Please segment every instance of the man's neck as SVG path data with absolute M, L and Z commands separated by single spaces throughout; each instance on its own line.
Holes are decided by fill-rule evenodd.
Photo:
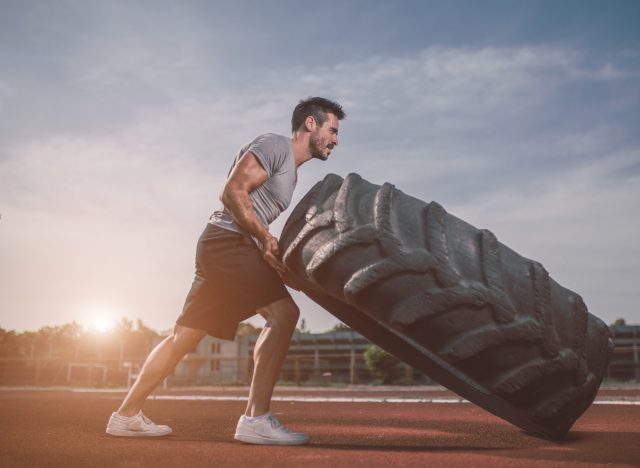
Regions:
M 295 162 L 296 168 L 313 158 L 312 157 L 309 148 L 309 143 L 310 133 L 294 132 L 291 139 L 293 148 Z

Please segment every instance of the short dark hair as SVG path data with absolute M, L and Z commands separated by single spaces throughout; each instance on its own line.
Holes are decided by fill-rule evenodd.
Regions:
M 293 133 L 294 132 L 299 129 L 309 115 L 311 115 L 320 126 L 327 120 L 327 114 L 330 113 L 334 114 L 339 121 L 347 117 L 341 105 L 334 101 L 320 97 L 308 97 L 308 98 L 300 101 L 293 111 L 291 121 Z

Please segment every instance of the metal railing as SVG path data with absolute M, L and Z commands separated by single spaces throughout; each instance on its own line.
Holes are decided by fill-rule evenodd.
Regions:
M 43 357 L 41 358 L 0 358 L 0 386 L 66 387 L 115 388 L 129 387 L 138 375 L 145 357 L 123 359 L 105 359 L 53 358 Z M 387 376 L 374 375 L 367 367 L 361 354 L 335 354 L 316 356 L 306 354 L 286 356 L 279 382 L 298 385 L 365 384 L 381 382 L 384 378 L 390 382 L 405 384 L 425 382 L 425 376 L 403 364 L 399 365 L 390 370 Z M 200 356 L 187 355 L 178 365 L 172 375 L 167 378 L 165 385 L 169 387 L 207 385 L 245 385 L 250 382 L 254 360 L 248 357 Z
M 128 387 L 136 378 L 146 356 L 135 356 L 116 359 L 39 357 L 9 358 L 0 358 L 0 386 L 35 386 L 40 387 L 63 386 L 86 387 Z M 364 361 L 363 352 L 328 352 L 288 354 L 279 381 L 297 385 L 316 384 L 366 384 L 379 383 L 418 384 L 431 382 L 427 377 L 403 364 L 395 366 L 385 375 L 376 375 L 369 370 Z M 245 385 L 250 382 L 253 364 L 252 357 L 242 356 L 206 355 L 189 354 L 180 362 L 175 371 L 166 381 L 166 386 L 219 385 Z M 607 380 L 640 382 L 640 337 L 634 335 L 613 337 L 616 344 L 606 375 Z

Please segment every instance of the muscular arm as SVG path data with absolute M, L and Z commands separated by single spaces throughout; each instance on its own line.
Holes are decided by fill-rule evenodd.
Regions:
M 277 239 L 264 227 L 257 217 L 250 198 L 249 193 L 264 183 L 268 179 L 268 174 L 252 153 L 249 152 L 242 156 L 233 169 L 224 187 L 220 198 L 225 207 L 230 211 L 234 219 L 240 227 L 256 237 L 261 243 L 264 259 L 275 269 L 282 274 L 287 269 L 278 259 L 279 252 Z

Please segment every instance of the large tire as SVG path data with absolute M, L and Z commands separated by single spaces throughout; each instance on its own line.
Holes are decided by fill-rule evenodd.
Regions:
M 449 214 L 436 202 L 426 203 L 405 194 L 387 183 L 380 186 L 369 183 L 355 173 L 344 178 L 331 174 L 314 186 L 293 211 L 281 235 L 283 258 L 303 292 L 340 319 L 383 348 L 470 401 L 534 434 L 555 439 L 563 437 L 595 398 L 613 348 L 606 325 L 588 312 L 580 296 L 554 282 L 541 264 L 523 257 L 499 242 L 489 230 L 480 230 Z

